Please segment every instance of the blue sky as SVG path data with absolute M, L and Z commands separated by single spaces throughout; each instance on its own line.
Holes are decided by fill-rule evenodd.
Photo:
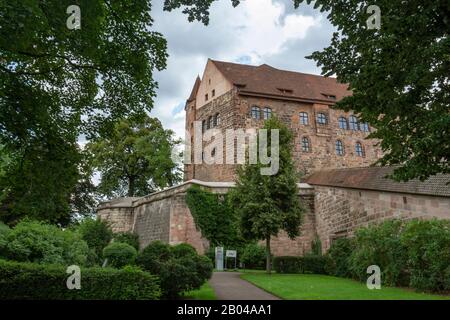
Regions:
M 321 74 L 314 61 L 304 58 L 314 51 L 320 50 L 328 45 L 334 30 L 324 15 L 306 4 L 295 10 L 291 0 L 244 0 L 238 7 L 233 8 L 230 0 L 217 0 L 211 8 L 210 24 L 206 26 L 199 22 L 189 23 L 180 10 L 169 12 L 162 11 L 162 1 L 155 1 L 152 13 L 155 23 L 152 30 L 162 33 L 168 42 L 168 68 L 154 75 L 159 84 L 152 115 L 160 119 L 165 127 L 174 130 L 179 137 L 184 137 L 184 104 L 191 90 L 196 77 L 202 73 L 208 58 L 226 61 L 257 65 L 265 63 L 277 68 L 316 74 Z

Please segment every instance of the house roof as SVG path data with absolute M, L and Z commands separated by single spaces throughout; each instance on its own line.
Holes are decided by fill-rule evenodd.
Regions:
M 439 174 L 432 176 L 423 182 L 417 179 L 414 179 L 407 182 L 398 182 L 385 177 L 392 173 L 395 167 L 367 167 L 365 168 L 354 168 L 327 170 L 323 170 L 313 173 L 307 177 L 304 182 L 313 185 L 332 186 L 346 188 L 351 188 L 371 190 L 426 195 L 450 197 L 450 183 L 450 175 Z
M 201 83 L 201 80 L 199 76 L 197 76 L 196 80 L 193 87 L 190 95 L 188 99 L 187 98 L 187 102 L 191 102 L 192 101 L 196 98 L 197 93 Z
M 237 86 L 241 94 L 246 94 L 267 95 L 307 101 L 313 102 L 318 101 L 327 104 L 333 104 L 346 96 L 352 95 L 347 84 L 342 84 L 337 82 L 336 78 L 326 77 L 315 75 L 277 69 L 266 64 L 258 66 L 253 66 L 233 63 L 211 60 L 222 74 L 232 83 Z

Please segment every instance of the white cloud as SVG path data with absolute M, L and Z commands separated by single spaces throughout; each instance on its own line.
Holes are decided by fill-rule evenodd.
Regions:
M 155 21 L 154 30 L 161 32 L 168 41 L 169 56 L 167 69 L 156 74 L 155 78 L 159 83 L 158 94 L 152 114 L 160 119 L 165 127 L 174 130 L 179 137 L 184 137 L 184 108 L 179 107 L 185 103 L 197 75 L 201 75 L 208 58 L 254 64 L 268 63 L 275 67 L 315 73 L 319 72 L 314 62 L 303 57 L 326 46 L 333 30 L 327 21 L 319 12 L 303 5 L 299 10 L 292 10 L 292 0 L 243 0 L 238 7 L 233 8 L 229 0 L 215 1 L 211 8 L 210 25 L 205 26 L 199 22 L 189 23 L 180 10 L 173 12 L 163 12 L 161 3 L 155 3 L 152 14 Z

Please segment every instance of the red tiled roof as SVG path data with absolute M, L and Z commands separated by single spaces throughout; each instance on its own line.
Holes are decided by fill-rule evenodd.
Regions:
M 333 104 L 346 96 L 352 95 L 347 84 L 342 84 L 337 82 L 336 78 L 326 77 L 277 69 L 266 64 L 258 66 L 253 66 L 212 60 L 221 73 L 231 82 L 238 87 L 242 94 L 253 94 L 277 96 L 309 101 L 317 101 L 329 104 Z
M 407 182 L 397 182 L 385 177 L 392 173 L 395 167 L 367 167 L 365 168 L 354 168 L 327 170 L 322 170 L 314 173 L 305 178 L 305 182 L 312 185 L 330 186 L 381 191 L 438 196 L 450 197 L 450 183 L 450 175 L 439 174 L 432 176 L 423 182 L 417 179 L 414 179 Z

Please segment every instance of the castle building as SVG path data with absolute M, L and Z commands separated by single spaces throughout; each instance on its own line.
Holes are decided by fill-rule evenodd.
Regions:
M 277 69 L 265 64 L 258 66 L 253 66 L 208 60 L 202 79 L 197 78 L 186 104 L 186 130 L 193 142 L 196 137 L 194 122 L 201 123 L 202 135 L 212 128 L 224 132 L 229 129 L 240 129 L 261 128 L 266 120 L 275 114 L 281 120 L 291 129 L 294 135 L 294 145 L 293 154 L 299 171 L 303 176 L 322 169 L 358 167 L 366 167 L 375 162 L 383 154 L 375 141 L 366 139 L 372 128 L 366 123 L 360 121 L 357 116 L 351 112 L 345 112 L 332 108 L 338 100 L 351 94 L 347 89 L 347 85 L 338 83 L 335 78 L 331 78 Z M 234 181 L 236 164 L 206 164 L 193 162 L 185 165 L 185 181 L 193 179 L 205 181 Z M 223 160 L 226 156 L 226 148 L 235 148 L 234 141 L 232 146 L 228 146 L 224 136 Z M 194 147 L 190 158 L 194 158 Z M 217 152 L 214 148 L 210 152 Z
M 374 129 L 359 120 L 358 115 L 333 108 L 337 101 L 351 94 L 345 84 L 338 83 L 336 79 L 282 70 L 266 65 L 252 66 L 208 60 L 203 76 L 197 78 L 186 104 L 186 129 L 191 145 L 200 140 L 201 158 L 226 158 L 232 153 L 233 162 L 207 164 L 203 161 L 194 161 L 198 156 L 194 147 L 189 153 L 191 160 L 185 166 L 185 183 L 139 198 L 129 198 L 115 199 L 101 204 L 96 212 L 99 217 L 110 222 L 115 232 L 131 231 L 137 233 L 142 248 L 155 239 L 172 244 L 185 242 L 191 244 L 202 254 L 209 249 L 209 242 L 202 236 L 186 203 L 186 190 L 195 184 L 214 193 L 223 194 L 233 188 L 236 175 L 236 164 L 238 141 L 222 141 L 225 148 L 217 149 L 210 146 L 227 137 L 213 133 L 231 130 L 244 130 L 261 128 L 266 120 L 274 114 L 292 130 L 295 139 L 293 153 L 298 169 L 303 175 L 298 185 L 299 196 L 306 209 L 299 237 L 291 241 L 283 231 L 270 241 L 274 255 L 298 256 L 309 252 L 314 241 L 320 240 L 324 252 L 336 238 L 351 236 L 357 228 L 392 218 L 450 219 L 450 175 L 435 175 L 424 181 L 415 180 L 399 183 L 385 177 L 393 172 L 393 167 L 368 167 L 383 155 L 376 141 L 366 138 Z

